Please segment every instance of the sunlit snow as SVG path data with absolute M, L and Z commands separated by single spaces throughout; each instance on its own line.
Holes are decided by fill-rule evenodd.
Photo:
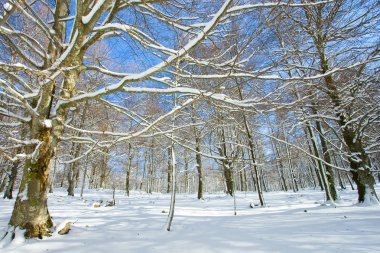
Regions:
M 132 191 L 130 198 L 122 191 L 116 191 L 116 207 L 106 207 L 105 203 L 112 198 L 112 190 L 94 190 L 85 192 L 83 201 L 77 192 L 75 197 L 67 197 L 65 189 L 59 189 L 49 196 L 50 211 L 56 226 L 61 227 L 67 222 L 72 222 L 71 231 L 66 235 L 58 235 L 56 230 L 50 238 L 23 240 L 19 239 L 1 249 L 2 253 L 68 252 L 73 253 L 101 252 L 124 253 L 162 253 L 179 252 L 183 253 L 244 252 L 303 252 L 378 252 L 380 245 L 378 238 L 380 231 L 380 206 L 359 206 L 355 204 L 357 196 L 356 191 L 346 190 L 340 193 L 342 198 L 336 208 L 324 204 L 323 192 L 316 190 L 301 191 L 297 193 L 289 192 L 272 192 L 264 195 L 268 207 L 262 208 L 258 207 L 250 208 L 250 203 L 258 203 L 256 193 L 237 193 L 237 216 L 233 211 L 233 198 L 222 194 L 207 194 L 204 200 L 198 201 L 195 194 L 187 195 L 177 194 L 176 210 L 171 233 L 164 230 L 169 208 L 170 194 L 149 194 Z M 0 230 L 5 232 L 14 201 L 0 199 Z M 96 209 L 94 203 L 103 203 Z M 16 237 L 21 237 L 18 232 Z

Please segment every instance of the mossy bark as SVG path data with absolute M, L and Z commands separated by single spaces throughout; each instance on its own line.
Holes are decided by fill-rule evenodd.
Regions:
M 350 155 L 349 160 L 351 171 L 353 181 L 357 184 L 358 198 L 358 202 L 361 203 L 377 202 L 379 201 L 378 197 L 374 188 L 375 183 L 375 179 L 371 171 L 371 163 L 368 154 L 366 153 L 361 141 L 355 139 L 355 133 L 349 128 L 347 127 L 343 129 L 343 136 L 348 148 Z
M 50 161 L 53 154 L 51 133 L 49 129 L 44 129 L 40 131 L 38 140 L 42 142 L 38 149 L 39 154 L 37 159 L 28 159 L 25 164 L 23 176 L 11 218 L 9 223 L 11 226 L 18 227 L 25 230 L 25 237 L 29 238 L 36 237 L 42 238 L 44 236 L 49 235 L 53 223 L 47 207 L 47 190 L 49 181 Z

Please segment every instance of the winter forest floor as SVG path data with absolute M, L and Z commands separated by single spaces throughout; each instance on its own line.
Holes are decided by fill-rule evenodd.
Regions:
M 380 252 L 380 206 L 370 206 L 364 207 L 356 205 L 356 191 L 347 190 L 340 192 L 342 200 L 335 207 L 324 204 L 323 192 L 315 190 L 304 190 L 297 193 L 289 192 L 278 192 L 264 193 L 267 207 L 263 208 L 258 207 L 250 208 L 249 203 L 258 203 L 256 193 L 238 193 L 236 197 L 237 203 L 237 215 L 234 216 L 233 199 L 223 194 L 207 194 L 204 200 L 198 201 L 195 195 L 177 194 L 177 200 L 174 219 L 171 233 L 164 230 L 171 196 L 165 194 L 149 194 L 134 192 L 128 197 L 121 191 L 116 191 L 116 206 L 112 207 L 94 207 L 95 202 L 112 199 L 112 190 L 86 191 L 82 200 L 77 192 L 75 197 L 67 197 L 64 189 L 56 189 L 54 193 L 49 195 L 49 209 L 56 226 L 72 220 L 71 231 L 66 235 L 58 235 L 56 231 L 50 238 L 25 240 L 19 234 L 10 245 L 1 245 L 0 253 L 32 253 L 47 252 L 94 253 L 98 252 L 117 253 L 167 253 L 171 252 L 188 253 L 206 253 L 227 252 L 231 253 L 250 252 L 335 252 Z M 6 230 L 14 201 L 0 199 L 0 233 Z M 379 185 L 376 192 L 380 193 Z

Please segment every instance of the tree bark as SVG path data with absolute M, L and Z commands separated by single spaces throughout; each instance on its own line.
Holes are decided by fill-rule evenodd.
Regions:
M 193 131 L 194 129 L 194 133 L 196 146 L 195 148 L 196 152 L 195 156 L 196 160 L 196 166 L 198 174 L 198 193 L 197 198 L 202 200 L 204 193 L 203 194 L 204 189 L 204 180 L 202 164 L 202 160 L 200 152 L 201 152 L 201 134 L 199 130 L 196 126 L 194 126 Z M 196 124 L 195 111 L 194 105 L 192 105 L 191 120 L 194 125 Z
M 248 124 L 248 121 L 245 114 L 244 113 L 242 114 L 244 123 L 245 130 L 247 137 L 249 148 L 250 155 L 252 160 L 252 163 L 256 181 L 256 187 L 260 203 L 261 207 L 265 205 L 262 191 L 261 183 L 257 166 L 256 161 L 256 156 L 254 146 L 253 137 L 251 133 L 251 130 Z M 238 87 L 239 94 L 240 100 L 243 100 L 243 97 L 242 92 L 240 87 Z
M 338 124 L 340 127 L 344 142 L 348 150 L 349 160 L 352 177 L 358 188 L 358 203 L 374 203 L 378 204 L 379 200 L 374 188 L 375 180 L 371 172 L 371 165 L 369 157 L 364 147 L 360 136 L 355 130 L 353 125 L 347 115 L 351 115 L 349 111 L 347 111 L 346 106 L 341 106 L 344 104 L 342 100 L 341 95 L 337 87 L 337 83 L 331 74 L 327 75 L 324 75 L 323 79 L 327 89 L 326 93 L 330 98 L 338 119 Z M 313 42 L 318 54 L 321 74 L 326 74 L 331 70 L 329 65 L 328 58 L 326 51 L 326 46 L 329 36 L 325 36 L 324 25 L 323 26 L 324 19 L 323 14 L 325 13 L 323 10 L 324 6 L 318 6 L 316 12 L 311 11 L 310 7 L 304 6 L 304 12 L 307 20 L 310 24 L 314 24 L 317 29 L 311 29 L 307 31 L 313 40 Z M 332 15 L 333 19 L 338 12 L 334 12 Z
M 335 186 L 334 170 L 332 168 L 329 164 L 332 164 L 332 160 L 329 152 L 328 149 L 327 143 L 325 139 L 323 129 L 321 125 L 320 121 L 316 120 L 316 127 L 318 131 L 324 159 L 328 164 L 324 164 L 324 165 L 326 169 L 326 173 L 328 185 L 330 192 L 332 200 L 335 201 L 339 199 L 339 196 Z M 315 107 L 311 107 L 314 114 L 317 114 Z
M 8 184 L 4 192 L 4 194 L 3 198 L 12 199 L 13 197 L 13 192 L 14 186 L 16 179 L 18 170 L 20 163 L 19 161 L 16 161 L 12 163 L 11 173 L 9 175 L 8 180 Z
M 172 149 L 170 148 L 168 148 L 168 160 L 167 167 L 168 165 L 167 172 L 167 193 L 170 193 L 172 186 L 172 174 L 173 170 L 172 166 Z
M 57 170 L 58 158 L 56 154 L 54 162 L 53 175 L 52 173 L 51 180 L 49 186 L 49 193 L 53 193 L 54 189 L 54 186 L 56 171 Z
M 53 223 L 48 210 L 47 203 L 47 190 L 49 179 L 50 165 L 50 161 L 53 156 L 52 139 L 50 129 L 40 129 L 38 132 L 38 139 L 41 143 L 39 150 L 39 155 L 36 160 L 30 159 L 26 160 L 23 176 L 11 218 L 9 224 L 12 226 L 27 230 L 26 231 L 24 236 L 28 238 L 37 237 L 41 238 L 50 233 L 49 229 L 52 227 Z
M 126 184 L 125 189 L 128 197 L 129 197 L 130 191 L 130 178 L 131 174 L 132 160 L 132 153 L 131 155 L 132 150 L 132 146 L 129 142 L 128 149 L 128 164 L 126 170 Z
M 323 184 L 323 187 L 325 191 L 326 196 L 326 200 L 330 200 L 334 201 L 334 199 L 331 194 L 328 179 L 327 181 L 327 176 L 322 163 L 320 160 L 317 160 L 317 162 L 319 170 Z M 317 144 L 316 138 L 313 130 L 309 124 L 307 124 L 307 128 L 309 132 L 311 142 L 314 150 L 314 154 L 316 157 L 320 157 L 318 149 Z
M 190 187 L 189 180 L 189 163 L 188 158 L 186 153 L 185 152 L 184 159 L 184 191 L 185 193 L 189 193 L 189 185 Z
M 85 164 L 85 168 L 83 173 L 82 184 L 80 193 L 80 197 L 83 198 L 83 194 L 85 185 L 86 177 L 87 177 L 88 161 L 88 153 L 86 156 Z
M 200 144 L 200 139 L 197 135 L 195 139 L 196 141 L 196 152 L 197 150 L 196 157 L 196 166 L 198 174 L 198 192 L 197 197 L 198 199 L 202 199 L 203 198 L 204 180 L 202 165 L 202 161 L 200 151 L 201 153 Z
M 0 183 L 0 192 L 3 192 L 5 188 L 6 184 L 7 179 L 6 181 L 7 175 L 4 175 L 4 177 L 0 177 L 1 182 Z
M 232 160 L 231 162 L 228 158 L 227 151 L 227 147 L 225 139 L 225 133 L 223 127 L 219 132 L 220 143 L 220 147 L 218 148 L 220 156 L 226 158 L 221 161 L 226 185 L 226 190 L 227 194 L 233 196 L 234 192 L 234 182 L 232 170 Z

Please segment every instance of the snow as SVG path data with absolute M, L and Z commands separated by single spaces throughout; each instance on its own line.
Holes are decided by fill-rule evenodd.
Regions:
M 44 126 L 47 128 L 52 128 L 52 120 L 49 119 L 45 119 L 44 122 Z
M 9 12 L 12 10 L 13 6 L 9 3 L 8 2 L 3 5 L 4 10 L 8 11 Z
M 29 253 L 50 252 L 61 253 L 65 252 L 78 253 L 92 252 L 135 253 L 168 253 L 172 252 L 191 253 L 200 253 L 229 252 L 233 253 L 258 252 L 289 252 L 293 253 L 302 252 L 378 252 L 380 245 L 378 238 L 380 231 L 380 206 L 364 206 L 356 205 L 357 199 L 356 191 L 346 190 L 340 193 L 342 200 L 336 204 L 336 208 L 323 202 L 324 193 L 320 191 L 308 190 L 297 192 L 271 192 L 265 194 L 267 207 L 263 208 L 258 207 L 250 208 L 250 203 L 258 203 L 256 193 L 236 193 L 237 215 L 233 215 L 233 198 L 222 193 L 216 194 L 206 194 L 204 200 L 197 200 L 196 195 L 177 194 L 175 215 L 170 233 L 165 230 L 170 201 L 170 194 L 148 194 L 132 191 L 129 199 L 123 191 L 116 191 L 116 206 L 110 207 L 103 206 L 94 207 L 94 203 L 105 202 L 112 198 L 112 190 L 86 191 L 83 199 L 79 199 L 79 189 L 75 197 L 68 197 L 65 189 L 56 189 L 54 194 L 49 194 L 49 208 L 55 224 L 61 226 L 69 221 L 73 223 L 68 235 L 58 235 L 55 231 L 50 238 L 23 240 L 16 235 L 17 240 L 1 249 L 1 253 Z M 6 231 L 14 201 L 0 198 L 0 232 Z
M 85 25 L 89 23 L 95 14 L 100 9 L 103 4 L 104 4 L 105 0 L 99 0 L 92 9 L 88 15 L 82 17 L 82 23 Z
M 22 202 L 23 201 L 28 200 L 28 191 L 26 185 L 23 191 L 24 192 L 19 193 L 18 196 Z

